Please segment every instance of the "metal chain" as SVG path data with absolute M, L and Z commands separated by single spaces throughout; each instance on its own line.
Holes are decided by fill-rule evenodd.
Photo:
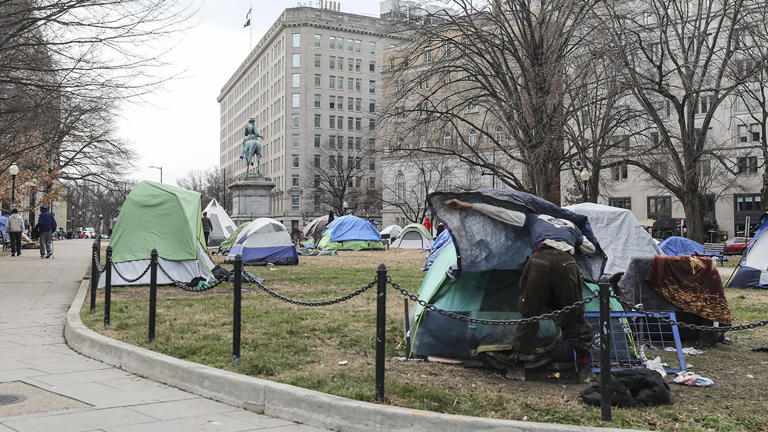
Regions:
M 158 267 L 165 276 L 177 287 L 185 291 L 192 292 L 203 292 L 208 291 L 213 289 L 217 286 L 224 282 L 224 279 L 220 280 L 216 280 L 215 282 L 199 288 L 191 286 L 186 283 L 176 280 L 170 276 L 170 274 L 166 271 L 158 259 Z
M 124 280 L 125 282 L 132 283 L 137 281 L 144 277 L 150 269 L 150 265 L 147 265 L 147 266 L 141 274 L 137 277 L 133 279 L 126 278 L 125 276 L 121 274 L 117 267 L 112 262 L 112 267 L 118 276 Z
M 94 258 L 94 262 L 96 263 L 96 268 L 99 274 L 103 274 L 106 270 L 106 265 L 100 265 L 101 261 L 100 253 L 99 250 L 94 250 L 93 254 Z
M 643 309 L 640 305 L 635 305 L 621 297 L 620 296 L 612 295 L 623 307 L 654 317 L 665 323 L 685 328 L 703 331 L 720 332 L 735 331 L 755 328 L 768 325 L 768 320 L 764 320 L 746 324 L 734 326 L 721 326 L 717 327 L 711 326 L 697 325 L 678 321 L 662 316 L 659 312 L 647 311 Z
M 488 325 L 515 325 L 532 323 L 543 320 L 556 318 L 588 303 L 599 296 L 595 295 L 590 296 L 578 301 L 559 310 L 553 311 L 536 316 L 512 320 L 498 320 L 471 318 L 463 315 L 437 308 L 436 306 L 418 298 L 418 296 L 412 294 L 395 282 L 391 280 L 391 277 L 387 276 L 387 282 L 404 296 L 419 304 L 429 310 L 464 322 Z
M 302 306 L 310 306 L 314 307 L 321 306 L 326 306 L 341 303 L 361 294 L 376 285 L 378 279 L 375 279 L 365 286 L 354 291 L 344 296 L 335 299 L 324 301 L 315 302 L 298 300 L 286 297 L 268 288 L 261 283 L 257 281 L 254 282 L 259 288 L 271 296 L 286 302 Z

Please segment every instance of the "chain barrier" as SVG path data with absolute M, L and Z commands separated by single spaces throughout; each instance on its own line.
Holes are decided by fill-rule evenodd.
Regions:
M 213 289 L 222 283 L 226 281 L 225 279 L 217 280 L 213 283 L 210 283 L 199 288 L 191 286 L 186 283 L 176 280 L 166 271 L 158 259 L 158 267 L 163 274 L 177 287 L 185 291 L 192 292 L 203 292 L 208 291 Z
M 599 296 L 593 295 L 585 298 L 563 308 L 536 316 L 512 320 L 498 320 L 473 318 L 452 312 L 443 310 L 438 308 L 434 305 L 420 299 L 415 295 L 410 293 L 395 282 L 388 275 L 387 281 L 395 290 L 399 291 L 402 295 L 419 304 L 426 309 L 464 322 L 487 325 L 515 325 L 532 323 L 543 320 L 556 318 L 588 303 Z
M 112 264 L 112 268 L 118 276 L 124 280 L 125 282 L 132 283 L 137 281 L 143 278 L 147 273 L 150 269 L 150 265 L 148 264 L 146 268 L 144 270 L 138 277 L 131 279 L 127 278 L 119 272 L 117 265 L 116 267 L 113 262 Z
M 94 250 L 93 254 L 94 258 L 94 262 L 96 263 L 96 269 L 99 274 L 103 274 L 106 270 L 106 265 L 101 265 L 101 258 L 99 250 Z
M 341 303 L 359 295 L 373 287 L 377 283 L 378 279 L 374 279 L 373 281 L 362 287 L 344 296 L 335 299 L 315 302 L 311 301 L 303 301 L 290 298 L 282 295 L 268 288 L 258 281 L 252 282 L 255 284 L 262 290 L 273 297 L 278 299 L 295 305 L 316 307 L 319 306 L 326 306 Z
M 644 310 L 640 304 L 633 304 L 618 295 L 610 295 L 624 307 L 646 315 L 654 317 L 658 319 L 662 322 L 684 328 L 695 330 L 715 332 L 722 332 L 743 330 L 755 328 L 768 325 L 768 320 L 764 320 L 756 322 L 733 326 L 722 326 L 716 327 L 712 326 L 698 325 L 677 321 L 663 316 L 658 312 L 648 311 Z

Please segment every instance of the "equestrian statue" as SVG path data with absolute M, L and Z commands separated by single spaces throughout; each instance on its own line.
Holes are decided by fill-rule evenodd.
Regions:
M 246 176 L 248 176 L 249 169 L 253 164 L 253 156 L 256 155 L 256 174 L 260 173 L 261 148 L 261 144 L 258 140 L 258 138 L 264 138 L 259 132 L 255 125 L 255 118 L 250 118 L 248 123 L 245 128 L 244 133 L 245 137 L 242 146 L 240 158 L 246 160 Z

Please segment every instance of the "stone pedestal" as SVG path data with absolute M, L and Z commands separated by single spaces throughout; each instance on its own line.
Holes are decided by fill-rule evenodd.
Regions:
M 245 222 L 249 222 L 260 217 L 271 217 L 270 194 L 271 190 L 275 187 L 275 183 L 259 174 L 253 174 L 237 178 L 229 187 L 232 198 L 232 220 L 238 225 Z

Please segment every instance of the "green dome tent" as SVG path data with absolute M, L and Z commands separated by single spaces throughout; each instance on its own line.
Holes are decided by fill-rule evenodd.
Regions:
M 422 225 L 415 222 L 404 227 L 391 243 L 391 248 L 414 249 L 419 249 L 424 250 L 432 247 L 433 240 L 431 235 L 427 229 Z
M 139 276 L 149 264 L 152 248 L 157 250 L 160 264 L 173 279 L 187 283 L 200 276 L 209 281 L 215 280 L 210 270 L 215 266 L 206 251 L 201 216 L 201 198 L 199 193 L 165 184 L 147 181 L 143 181 L 133 188 L 124 203 L 114 228 L 110 242 L 113 252 L 114 271 L 112 273 L 112 286 L 149 284 L 149 272 L 135 282 L 129 282 L 122 278 L 121 274 L 129 279 Z M 169 284 L 173 282 L 162 271 L 158 271 L 157 279 L 159 284 Z M 104 278 L 100 279 L 100 286 L 104 285 Z

